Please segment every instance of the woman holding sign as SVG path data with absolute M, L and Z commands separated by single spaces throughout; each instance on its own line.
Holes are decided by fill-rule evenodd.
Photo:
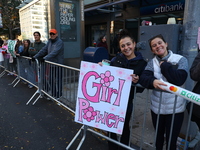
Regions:
M 188 63 L 186 58 L 180 55 L 174 53 L 170 50 L 168 50 L 168 44 L 164 39 L 162 35 L 157 35 L 149 40 L 149 44 L 151 48 L 152 53 L 155 55 L 153 59 L 149 61 L 147 65 L 140 78 L 140 84 L 145 87 L 151 89 L 158 89 L 165 90 L 161 87 L 166 85 L 160 80 L 166 81 L 173 84 L 178 86 L 182 86 L 185 82 L 187 78 L 188 72 L 187 74 Z M 156 150 L 162 150 L 164 142 L 164 136 L 166 133 L 166 140 L 167 145 L 167 150 L 169 145 L 171 150 L 176 150 L 177 137 L 178 137 L 183 121 L 186 102 L 182 97 L 177 97 L 177 101 L 175 103 L 175 94 L 163 91 L 153 90 L 151 97 L 151 110 L 152 120 L 154 128 L 157 128 L 156 143 Z M 171 126 L 172 119 L 174 111 L 175 110 L 174 120 L 171 138 L 171 141 L 169 142 Z M 157 127 L 157 119 L 159 116 L 159 122 Z
M 119 42 L 119 46 L 121 51 L 120 55 L 117 56 L 112 59 L 110 65 L 113 66 L 130 69 L 134 70 L 134 74 L 131 75 L 132 77 L 133 84 L 137 84 L 139 80 L 139 77 L 144 69 L 147 63 L 143 58 L 140 52 L 135 51 L 136 43 L 133 37 L 130 36 L 127 30 L 122 30 L 120 33 Z M 134 91 L 135 86 L 132 86 L 131 89 L 130 93 L 129 98 L 126 115 L 124 125 L 123 132 L 121 136 L 121 140 L 120 142 L 127 145 L 129 144 L 130 134 L 129 123 L 132 112 L 133 107 L 133 103 Z M 124 148 L 120 147 L 120 148 L 115 144 L 111 142 L 109 142 L 109 150 L 121 150 Z M 116 139 L 117 139 L 117 137 L 115 133 L 110 133 L 111 138 Z M 136 92 L 141 92 L 145 89 L 141 88 L 137 88 Z

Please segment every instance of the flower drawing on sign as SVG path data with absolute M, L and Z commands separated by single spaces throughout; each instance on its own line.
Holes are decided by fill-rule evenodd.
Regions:
M 122 130 L 121 129 L 117 129 L 118 134 L 119 133 L 122 133 Z
M 93 125 L 97 128 L 99 128 L 99 124 L 97 124 Z
M 132 81 L 132 77 L 129 75 L 127 75 L 126 80 L 131 81 Z
M 116 108 L 115 107 L 111 107 L 110 110 L 111 112 L 115 112 Z
M 103 73 L 101 74 L 100 75 L 101 78 L 100 83 L 103 84 L 108 87 L 109 85 L 110 87 L 110 81 L 111 83 L 114 79 L 114 76 L 111 75 L 110 71 L 106 71 L 104 75 Z
M 88 66 L 88 64 L 87 63 L 83 63 L 82 66 L 82 68 L 87 68 Z
M 91 67 L 92 70 L 96 70 L 97 69 L 97 65 L 96 64 L 92 64 Z
M 117 72 L 117 76 L 121 77 L 125 74 L 124 71 L 125 70 L 119 69 L 115 72 Z
M 125 115 L 126 112 L 124 110 L 120 110 L 119 114 L 123 115 L 121 116 Z
M 83 72 L 82 70 L 80 73 L 81 76 L 84 76 L 85 74 L 84 70 Z
M 88 108 L 84 110 L 84 113 L 83 118 L 87 120 L 89 122 L 92 120 L 94 120 L 94 118 L 97 114 L 94 110 L 94 108 L 92 107 L 88 107 Z

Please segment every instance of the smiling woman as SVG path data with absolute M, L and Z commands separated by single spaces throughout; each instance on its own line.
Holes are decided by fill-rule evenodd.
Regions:
M 140 75 L 141 75 L 146 65 L 146 61 L 143 58 L 142 54 L 139 52 L 135 50 L 136 46 L 136 42 L 135 40 L 129 33 L 126 29 L 122 30 L 121 30 L 119 34 L 119 45 L 121 52 L 122 53 L 118 55 L 112 59 L 110 64 L 111 66 L 115 66 L 121 68 L 125 68 L 129 69 L 134 70 L 134 74 L 133 74 L 129 76 L 132 80 L 132 84 L 134 84 L 138 83 Z M 120 142 L 127 145 L 129 144 L 130 132 L 129 123 L 133 108 L 133 101 L 134 93 L 135 86 L 132 86 L 130 92 L 128 104 L 127 109 L 124 126 L 122 135 L 121 136 L 121 140 Z M 109 150 L 114 150 L 118 149 L 117 145 L 111 142 L 109 142 Z M 112 133 L 111 134 L 111 138 L 116 139 L 118 139 L 117 138 L 116 134 Z M 137 87 L 136 92 L 141 92 L 144 90 L 140 88 L 138 88 Z M 118 75 L 122 74 L 124 73 L 119 70 Z M 120 150 L 126 149 L 121 147 L 120 146 Z
M 187 74 L 188 64 L 187 59 L 181 55 L 175 54 L 170 50 L 168 50 L 168 45 L 162 35 L 157 35 L 149 40 L 149 44 L 151 48 L 151 50 L 155 55 L 153 59 L 149 61 L 145 69 L 140 77 L 140 84 L 146 88 L 154 89 L 152 93 L 151 98 L 151 112 L 153 125 L 155 129 L 157 128 L 156 142 L 156 150 L 163 149 L 164 139 L 164 134 L 166 134 L 166 139 L 167 147 L 166 149 L 176 150 L 176 143 L 181 127 L 183 121 L 186 102 L 183 98 L 179 97 L 178 96 L 176 100 L 175 94 L 165 92 L 161 92 L 155 89 L 159 89 L 164 90 L 162 86 L 167 86 L 161 80 L 174 84 L 178 86 L 183 86 L 187 78 Z M 175 109 L 174 122 L 172 130 L 172 135 L 170 135 L 172 116 Z M 157 119 L 159 115 L 158 128 L 157 125 Z M 176 90 L 174 87 L 172 90 Z M 171 139 L 171 141 L 168 140 Z M 167 144 L 170 143 L 170 145 Z
M 158 56 L 162 58 L 163 57 L 165 57 L 168 53 L 168 46 L 167 48 L 168 44 L 167 43 L 161 34 L 159 35 L 158 35 L 154 37 L 149 40 L 149 44 L 153 53 Z

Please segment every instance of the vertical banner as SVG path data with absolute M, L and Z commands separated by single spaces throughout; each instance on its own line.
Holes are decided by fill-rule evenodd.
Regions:
M 0 6 L 0 28 L 4 28 L 3 27 L 2 14 L 1 10 L 2 10 Z
M 17 57 L 16 56 L 14 52 L 15 50 L 15 46 L 17 41 L 15 40 L 8 40 L 8 51 L 13 57 Z
M 61 29 L 60 35 L 61 33 L 60 38 L 64 41 L 77 41 L 77 31 L 76 26 L 77 28 L 76 22 L 77 24 L 76 19 L 76 8 L 74 3 L 60 2 L 59 3 L 60 22 L 60 31 Z
M 122 134 L 125 118 L 126 112 L 132 80 L 131 74 L 133 74 L 133 70 L 125 69 L 116 67 L 108 66 L 100 66 L 99 64 L 91 63 L 82 60 L 81 65 L 78 90 L 76 105 L 75 121 L 79 123 L 118 134 Z

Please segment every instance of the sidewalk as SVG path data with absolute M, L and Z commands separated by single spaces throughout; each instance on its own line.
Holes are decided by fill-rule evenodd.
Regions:
M 22 149 L 27 150 L 65 150 L 69 142 L 70 142 L 81 126 L 81 125 L 74 122 L 74 116 L 69 112 L 65 109 L 59 106 L 54 102 L 44 99 L 40 99 L 34 106 L 30 105 L 27 106 L 26 103 L 35 91 L 35 88 L 29 89 L 25 84 L 19 83 L 14 89 L 11 85 L 7 85 L 14 80 L 14 76 L 10 76 L 4 75 L 0 80 L 0 89 L 1 93 L 0 102 L 0 150 L 18 150 Z M 80 150 L 108 150 L 107 141 L 97 137 L 88 132 L 85 140 Z M 71 150 L 75 150 L 79 142 L 76 142 L 71 146 Z M 81 138 L 79 136 L 79 141 Z

